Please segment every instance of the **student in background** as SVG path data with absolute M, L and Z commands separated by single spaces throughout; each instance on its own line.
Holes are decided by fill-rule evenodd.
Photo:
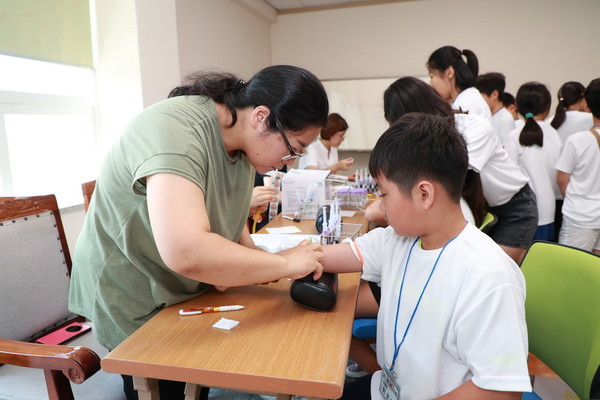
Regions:
M 320 81 L 310 72 L 298 67 L 280 65 L 264 68 L 246 82 L 229 73 L 202 73 L 191 76 L 189 82 L 172 90 L 168 98 L 147 108 L 131 122 L 108 154 L 98 178 L 93 198 L 74 252 L 69 301 L 69 309 L 94 321 L 99 342 L 110 351 L 164 307 L 198 296 L 214 286 L 218 289 L 273 281 L 284 277 L 299 278 L 311 273 L 318 279 L 322 270 L 320 245 L 304 242 L 289 251 L 273 254 L 261 250 L 252 243 L 246 224 L 250 204 L 255 171 L 262 173 L 291 164 L 308 144 L 314 140 L 327 121 L 328 109 L 327 95 Z M 184 399 L 184 383 L 162 381 L 159 387 L 163 399 Z M 136 398 L 131 377 L 123 376 L 128 398 Z M 203 390 L 202 398 L 207 399 L 208 392 Z
M 600 78 L 591 81 L 585 92 L 585 98 L 593 116 L 593 127 L 589 130 L 585 130 L 571 135 L 564 144 L 561 155 L 556 165 L 558 185 L 564 197 L 563 214 L 563 222 L 560 232 L 559 243 L 581 248 L 585 250 L 600 254 Z
M 524 173 L 529 177 L 531 186 L 536 195 L 539 219 L 536 233 L 532 240 L 551 240 L 554 236 L 554 226 L 556 199 L 560 197 L 556 180 L 556 171 L 554 167 L 561 151 L 562 143 L 556 130 L 544 121 L 548 114 L 551 101 L 551 95 L 545 85 L 537 82 L 530 82 L 524 84 L 519 88 L 516 99 L 518 111 L 525 119 L 525 126 L 521 129 L 516 129 L 509 133 L 505 148 L 511 160 L 519 165 Z
M 504 107 L 510 112 L 513 117 L 515 125 L 515 128 L 523 128 L 524 122 L 519 116 L 518 111 L 516 105 L 516 101 L 513 95 L 508 92 L 504 92 L 503 99 L 502 99 Z
M 320 138 L 309 145 L 306 150 L 307 155 L 299 160 L 299 168 L 329 170 L 334 174 L 339 171 L 345 171 L 352 167 L 353 162 L 353 158 L 347 158 L 343 160 L 339 160 L 338 153 L 338 148 L 344 140 L 348 125 L 345 119 L 335 112 L 328 115 L 327 123 L 321 132 Z
M 445 46 L 438 49 L 432 53 L 427 62 L 427 66 L 430 78 L 430 84 L 439 94 L 443 99 L 451 103 L 452 108 L 472 115 L 478 115 L 490 120 L 491 118 L 491 112 L 489 107 L 475 86 L 479 68 L 478 65 L 478 60 L 474 52 L 470 50 L 460 50 L 452 46 Z
M 454 117 L 458 131 L 462 133 L 467 141 L 470 168 L 479 173 L 484 196 L 493 214 L 498 218 L 498 223 L 488 234 L 519 264 L 529 245 L 537 227 L 537 210 L 535 202 L 535 195 L 528 184 L 528 179 L 521 171 L 518 165 L 510 160 L 488 121 L 478 116 L 453 112 L 448 103 L 443 100 L 434 89 L 419 79 L 412 77 L 403 77 L 392 83 L 384 93 L 384 115 L 387 121 L 393 122 L 408 112 L 423 112 L 436 115 Z
M 374 399 L 395 398 L 381 392 L 382 382 L 389 382 L 403 398 L 433 399 L 442 396 L 449 399 L 516 400 L 521 398 L 521 392 L 532 391 L 527 369 L 528 346 L 524 304 L 525 298 L 525 281 L 517 265 L 485 234 L 465 221 L 459 202 L 468 166 L 468 156 L 465 140 L 457 130 L 452 117 L 412 113 L 403 116 L 380 137 L 371 154 L 369 169 L 377 182 L 381 197 L 381 210 L 385 212 L 389 227 L 375 229 L 355 240 L 324 247 L 324 270 L 331 272 L 362 272 L 364 278 L 381 284 L 381 304 L 377 321 L 377 357 L 382 370 L 345 385 L 342 399 Z
M 573 81 L 564 83 L 559 89 L 558 94 L 558 104 L 556 108 L 555 114 L 551 122 L 552 127 L 557 130 L 564 143 L 568 137 L 574 133 L 589 129 L 592 125 L 592 115 L 589 111 L 584 94 L 585 88 L 581 83 Z
M 503 102 L 505 85 L 506 85 L 504 74 L 494 72 L 483 74 L 478 76 L 476 82 L 476 87 L 480 92 L 490 109 L 492 114 L 491 122 L 492 126 L 498 135 L 501 143 L 503 144 L 508 133 L 515 128 L 514 116 L 506 109 Z

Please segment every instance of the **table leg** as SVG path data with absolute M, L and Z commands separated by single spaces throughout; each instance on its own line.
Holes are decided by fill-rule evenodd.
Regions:
M 185 400 L 198 400 L 199 398 L 202 387 L 199 385 L 190 383 L 186 383 L 185 390 Z
M 134 387 L 137 391 L 139 400 L 160 400 L 160 397 L 158 389 L 158 382 L 156 379 L 134 376 L 133 379 Z

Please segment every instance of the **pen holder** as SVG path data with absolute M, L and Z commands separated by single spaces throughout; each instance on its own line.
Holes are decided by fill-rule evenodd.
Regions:
M 290 295 L 293 300 L 300 305 L 313 310 L 325 312 L 330 311 L 335 307 L 338 285 L 338 281 L 337 274 L 329 273 L 324 273 L 318 280 L 314 280 L 312 273 L 303 278 L 295 280 L 292 284 L 290 291 Z

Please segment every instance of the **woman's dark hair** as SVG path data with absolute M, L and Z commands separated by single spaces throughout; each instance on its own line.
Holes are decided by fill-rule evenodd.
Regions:
M 372 151 L 369 162 L 370 173 L 375 177 L 383 177 L 396 184 L 402 193 L 409 193 L 413 186 L 421 179 L 432 179 L 441 184 L 452 199 L 459 203 L 468 167 L 468 154 L 465 140 L 461 134 L 456 130 L 454 118 L 450 116 L 440 116 L 422 113 L 408 113 L 400 118 L 385 131 L 378 140 Z
M 585 97 L 589 108 L 592 114 L 596 118 L 600 118 L 600 77 L 591 81 L 588 85 L 585 92 Z
M 247 82 L 230 73 L 208 72 L 200 72 L 189 75 L 184 84 L 175 88 L 170 92 L 168 97 L 173 97 L 185 95 L 201 95 L 206 96 L 227 107 L 232 117 L 231 127 L 237 122 L 237 110 L 248 107 L 267 106 L 270 110 L 268 124 L 269 130 L 277 131 L 276 118 L 281 124 L 283 129 L 295 132 L 299 132 L 311 127 L 321 127 L 326 124 L 328 112 L 328 101 L 326 92 L 320 80 L 310 72 L 302 68 L 288 65 L 277 65 L 265 68 L 258 72 Z
M 345 131 L 348 129 L 348 125 L 345 119 L 340 115 L 336 113 L 331 113 L 328 117 L 327 122 L 320 134 L 321 138 L 324 140 L 330 140 L 332 136 L 341 131 Z
M 474 170 L 468 169 L 462 192 L 462 196 L 469 206 L 474 217 L 474 225 L 478 227 L 480 226 L 489 210 L 489 205 L 483 193 L 483 189 L 479 173 Z
M 470 50 L 460 50 L 452 46 L 444 46 L 434 51 L 430 56 L 427 62 L 427 67 L 429 71 L 435 70 L 443 72 L 451 66 L 455 69 L 456 87 L 461 91 L 474 86 L 478 75 L 478 60 L 474 52 Z M 465 57 L 466 61 L 462 58 Z
M 569 107 L 584 98 L 585 88 L 580 82 L 571 81 L 563 84 L 558 91 L 558 102 L 553 120 L 551 122 L 551 126 L 557 129 L 563 124 L 566 118 L 566 112 Z
M 524 126 L 521 131 L 519 138 L 519 143 L 525 147 L 536 145 L 543 146 L 543 130 L 533 117 L 548 111 L 550 107 L 551 99 L 551 94 L 544 84 L 537 82 L 529 82 L 522 85 L 517 92 L 516 101 L 517 108 L 519 113 L 524 116 L 526 121 Z
M 412 77 L 403 77 L 392 83 L 384 92 L 384 116 L 387 122 L 391 125 L 397 120 L 405 114 L 412 112 L 419 112 L 442 116 L 449 116 L 453 114 L 451 107 L 448 102 L 441 98 L 437 92 L 430 85 L 419 79 Z

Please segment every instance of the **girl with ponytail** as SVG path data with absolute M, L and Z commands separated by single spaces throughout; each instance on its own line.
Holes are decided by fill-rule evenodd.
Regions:
M 465 113 L 479 115 L 489 120 L 491 119 L 491 111 L 488 105 L 475 86 L 479 70 L 478 60 L 474 52 L 470 50 L 461 50 L 452 46 L 443 46 L 432 53 L 427 62 L 427 66 L 430 78 L 430 84 L 440 95 L 444 99 L 450 103 L 454 109 L 459 110 Z
M 519 165 L 524 173 L 529 177 L 531 187 L 536 195 L 539 219 L 537 230 L 533 240 L 550 240 L 554 238 L 554 227 L 556 200 L 561 198 L 556 179 L 557 172 L 554 168 L 560 154 L 562 143 L 557 131 L 545 121 L 549 112 L 551 100 L 551 95 L 545 85 L 537 82 L 529 82 L 522 85 L 517 92 L 516 101 L 518 111 L 525 119 L 525 125 L 510 132 L 505 147 L 510 158 Z
M 568 137 L 574 133 L 587 130 L 592 126 L 593 122 L 592 114 L 589 112 L 586 100 L 584 95 L 585 91 L 585 87 L 579 82 L 571 81 L 563 84 L 558 91 L 558 102 L 554 116 L 552 119 L 551 124 L 558 132 L 564 144 Z

